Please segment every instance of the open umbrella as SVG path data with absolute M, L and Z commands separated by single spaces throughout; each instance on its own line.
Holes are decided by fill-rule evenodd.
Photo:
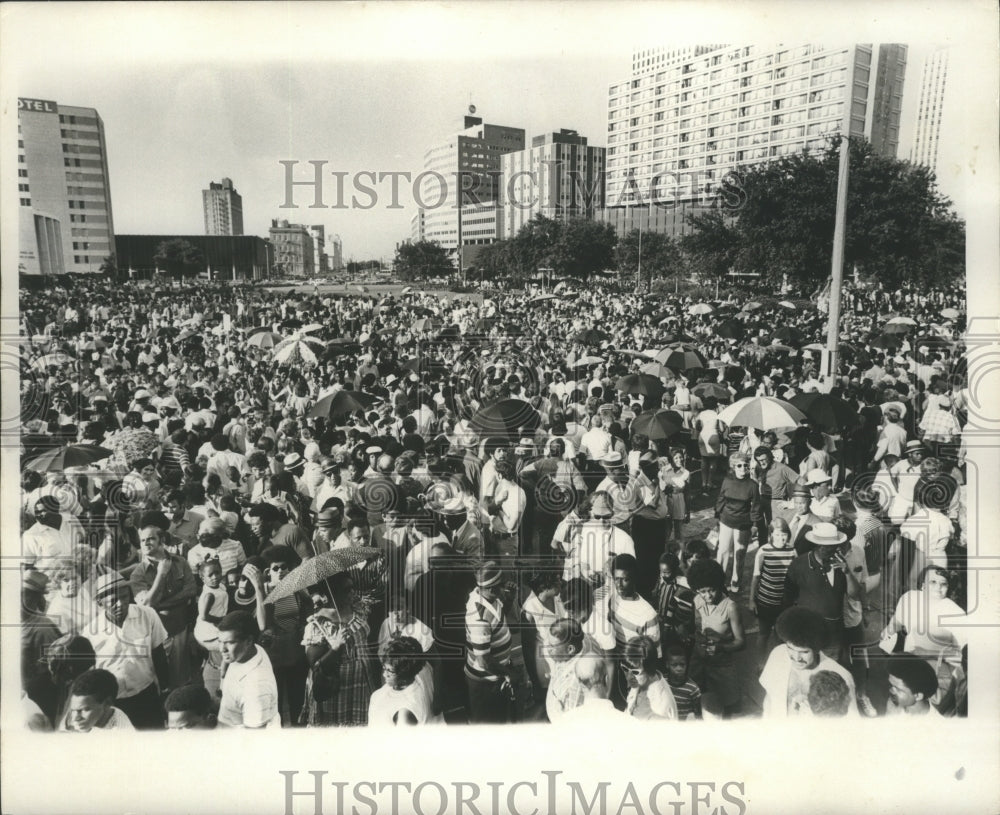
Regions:
M 433 319 L 424 317 L 415 321 L 412 326 L 412 331 L 420 333 L 425 333 L 436 330 L 439 326 L 439 323 Z
M 298 592 L 320 583 L 363 562 L 376 558 L 381 554 L 378 549 L 371 547 L 348 547 L 321 553 L 305 561 L 286 575 L 269 594 L 265 602 L 271 603 L 282 598 L 291 596 Z
M 765 347 L 769 351 L 780 353 L 789 353 L 796 350 L 790 346 L 780 343 L 776 342 L 772 342 L 770 345 Z
M 960 313 L 958 309 L 952 308 L 943 308 L 940 313 L 943 318 L 951 320 L 956 320 L 960 317 Z
M 532 305 L 547 301 L 554 300 L 558 299 L 556 295 L 552 294 L 543 294 L 530 298 L 527 302 Z
M 747 334 L 747 330 L 745 326 L 735 320 L 726 320 L 715 328 L 715 334 L 722 338 L 737 340 L 742 338 Z
M 401 294 L 408 294 L 414 291 L 412 286 L 406 286 L 401 290 Z
M 256 333 L 246 339 L 246 345 L 266 349 L 273 348 L 279 344 L 285 339 L 282 335 L 268 331 Z
M 771 397 L 753 396 L 739 400 L 719 413 L 719 421 L 730 426 L 741 427 L 750 427 L 760 430 L 767 430 L 797 427 L 806 417 L 801 411 L 789 402 Z
M 628 349 L 616 349 L 613 353 L 625 356 L 637 358 L 645 360 L 650 360 L 651 355 L 645 351 L 641 351 Z
M 461 336 L 461 332 L 459 326 L 452 323 L 451 325 L 445 326 L 437 335 L 439 339 L 450 338 L 457 338 Z
M 643 412 L 634 419 L 630 427 L 630 431 L 633 435 L 641 433 L 645 435 L 651 440 L 667 439 L 677 434 L 683 427 L 683 420 L 678 412 L 664 409 L 660 410 Z
M 859 425 L 859 414 L 855 407 L 846 401 L 828 394 L 814 393 L 799 393 L 791 399 L 790 403 L 800 410 L 810 421 L 828 432 L 835 434 Z
M 909 333 L 914 330 L 914 327 L 906 323 L 895 323 L 889 322 L 883 329 L 883 333 L 886 335 L 900 335 Z
M 605 360 L 601 357 L 590 355 L 586 355 L 581 357 L 574 362 L 571 367 L 575 369 L 603 363 Z
M 280 327 L 286 329 L 290 329 L 295 330 L 300 329 L 304 325 L 300 319 L 294 317 L 285 320 L 280 323 Z
M 801 344 L 803 339 L 802 331 L 792 326 L 782 326 L 774 333 L 773 338 L 784 343 L 795 346 Z
M 376 402 L 376 396 L 358 391 L 339 390 L 320 399 L 308 410 L 308 417 L 337 417 L 360 410 L 366 410 Z
M 886 324 L 887 326 L 902 325 L 913 327 L 917 326 L 919 324 L 913 319 L 906 316 L 897 316 L 890 319 Z
M 901 340 L 894 336 L 883 335 L 871 339 L 868 344 L 873 347 L 885 350 L 896 350 L 901 344 Z
M 763 307 L 763 303 L 756 301 L 750 301 L 743 306 L 741 310 L 744 311 L 754 311 Z
M 732 394 L 727 387 L 716 382 L 704 382 L 698 384 L 692 389 L 692 393 L 701 398 L 714 397 L 716 400 L 728 402 L 732 399 Z
M 273 357 L 276 362 L 283 364 L 290 364 L 299 361 L 309 364 L 315 364 L 317 360 L 315 353 L 303 337 L 293 337 L 285 340 L 275 347 Z
M 575 342 L 585 345 L 598 345 L 602 342 L 610 340 L 611 336 L 602 330 L 595 328 L 590 328 L 576 333 L 571 339 Z
M 324 356 L 329 357 L 359 353 L 362 345 L 349 338 L 340 338 L 335 340 L 328 342 Z
M 707 303 L 698 303 L 688 308 L 688 313 L 695 316 L 711 314 L 716 310 L 713 307 Z
M 640 374 L 631 374 L 621 377 L 615 384 L 616 390 L 629 394 L 640 394 L 658 398 L 662 396 L 664 389 L 663 385 L 657 376 L 642 373 Z
M 694 349 L 682 346 L 673 346 L 661 350 L 653 359 L 670 368 L 683 371 L 703 369 L 708 365 L 702 354 Z
M 82 467 L 107 458 L 112 455 L 113 451 L 101 446 L 86 444 L 78 444 L 48 450 L 26 464 L 26 468 L 38 472 L 60 472 L 69 467 Z
M 794 303 L 788 300 L 783 300 L 778 302 L 778 306 L 788 310 L 797 310 L 798 306 Z
M 302 328 L 298 330 L 303 334 L 323 329 L 325 326 L 321 324 L 317 323 L 311 323 L 300 327 Z
M 480 408 L 469 422 L 485 436 L 504 436 L 510 438 L 519 438 L 523 429 L 529 432 L 536 430 L 540 422 L 540 416 L 527 402 L 517 399 L 505 399 Z
M 652 361 L 640 366 L 639 372 L 662 379 L 673 379 L 673 373 L 670 369 L 658 362 Z

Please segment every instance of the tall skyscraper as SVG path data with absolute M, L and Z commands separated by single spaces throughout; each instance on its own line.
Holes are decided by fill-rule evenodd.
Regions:
M 285 219 L 273 219 L 269 231 L 270 240 L 274 248 L 274 262 L 280 275 L 292 277 L 309 277 L 315 274 L 313 238 L 308 228 L 299 224 L 291 224 Z
M 948 49 L 939 49 L 930 54 L 925 60 L 923 66 L 916 124 L 913 143 L 909 157 L 912 162 L 925 166 L 936 172 L 938 168 L 940 138 L 942 121 L 944 117 L 949 55 Z
M 312 225 L 307 227 L 309 233 L 313 240 L 313 261 L 314 271 L 319 274 L 325 273 L 329 270 L 328 265 L 328 258 L 325 252 L 326 246 L 325 229 L 325 225 Z
M 202 190 L 205 228 L 205 235 L 229 235 L 238 236 L 243 235 L 243 218 L 242 199 L 236 190 L 231 179 L 223 178 L 221 183 L 210 182 L 208 190 Z
M 470 105 L 470 114 L 464 118 L 464 129 L 425 152 L 424 169 L 418 189 L 418 212 L 413 221 L 413 240 L 436 241 L 449 250 L 456 250 L 461 245 L 481 245 L 494 242 L 498 237 L 496 224 L 500 182 L 501 158 L 504 154 L 525 149 L 525 134 L 524 129 L 488 124 L 474 115 L 475 109 Z
M 329 254 L 329 269 L 332 271 L 338 271 L 343 268 L 342 241 L 339 235 L 333 235 L 329 240 L 330 253 Z
M 596 211 L 604 206 L 604 176 L 605 148 L 588 146 L 586 138 L 573 130 L 562 129 L 558 132 L 534 137 L 531 148 L 506 154 L 501 157 L 502 174 L 499 192 L 502 211 L 502 238 L 510 238 L 537 213 L 556 220 L 578 217 L 593 218 Z
M 18 98 L 18 117 L 17 179 L 19 192 L 19 270 L 27 275 L 66 272 L 98 272 L 105 257 L 114 253 L 114 231 L 106 146 L 103 123 L 96 109 L 63 105 L 49 100 Z
M 906 61 L 906 46 L 859 44 L 846 47 L 804 46 L 700 46 L 671 50 L 655 49 L 635 53 L 631 78 L 610 86 L 607 164 L 606 207 L 619 210 L 610 219 L 620 229 L 633 229 L 629 213 L 642 218 L 651 199 L 674 202 L 676 214 L 716 189 L 724 176 L 737 166 L 748 166 L 824 145 L 831 134 L 842 133 L 868 138 L 880 154 L 895 157 L 898 146 L 899 120 Z M 656 217 L 650 224 L 662 223 L 667 231 L 683 228 L 683 218 L 669 216 L 669 211 L 653 206 Z

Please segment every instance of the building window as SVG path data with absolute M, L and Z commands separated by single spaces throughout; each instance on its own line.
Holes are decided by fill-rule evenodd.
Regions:
M 20 200 L 20 204 L 24 206 L 30 206 L 31 204 L 31 199 L 29 198 L 21 198 Z
M 28 173 L 26 169 L 18 169 L 18 177 L 24 178 L 28 178 Z

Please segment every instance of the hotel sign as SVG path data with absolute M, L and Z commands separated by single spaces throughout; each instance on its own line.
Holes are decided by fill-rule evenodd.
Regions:
M 51 113 L 57 113 L 57 104 L 53 101 L 37 99 L 23 98 L 18 98 L 18 111 L 25 111 Z

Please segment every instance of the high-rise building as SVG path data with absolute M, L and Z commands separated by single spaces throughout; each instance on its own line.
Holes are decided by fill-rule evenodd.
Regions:
M 621 229 L 635 228 L 628 212 L 640 217 L 651 201 L 672 202 L 677 211 L 694 206 L 715 190 L 726 175 L 740 165 L 744 167 L 824 145 L 830 136 L 837 133 L 866 137 L 880 154 L 895 157 L 898 146 L 900 113 L 907 46 L 860 44 L 842 47 L 811 45 L 770 47 L 756 46 L 698 46 L 668 51 L 660 49 L 635 52 L 632 77 L 609 87 L 606 207 L 621 209 L 608 219 Z M 683 229 L 683 218 L 656 216 L 669 229 Z
M 330 253 L 329 254 L 329 269 L 332 271 L 340 271 L 343 267 L 342 241 L 339 235 L 334 235 L 329 240 Z
M 231 235 L 238 236 L 243 235 L 243 218 L 242 199 L 236 190 L 230 178 L 223 178 L 221 183 L 210 182 L 208 190 L 202 190 L 203 202 L 205 231 L 205 235 Z
M 114 253 L 114 231 L 105 135 L 102 121 L 96 109 L 63 105 L 49 100 L 18 98 L 18 129 L 17 178 L 20 208 L 19 227 L 19 269 L 26 274 L 69 272 L 98 272 L 105 258 Z
M 326 242 L 324 225 L 312 225 L 307 228 L 313 240 L 313 261 L 314 271 L 319 274 L 324 274 L 329 271 L 327 254 L 325 254 Z
M 949 56 L 949 49 L 940 49 L 931 53 L 924 61 L 922 73 L 918 109 L 913 142 L 909 157 L 912 162 L 925 166 L 936 172 L 938 167 L 940 138 L 942 121 L 944 116 Z
M 460 245 L 482 245 L 494 242 L 498 237 L 496 225 L 496 206 L 500 193 L 501 155 L 525 149 L 525 133 L 523 129 L 484 123 L 481 117 L 469 115 L 464 118 L 464 129 L 425 152 L 424 169 L 418 189 L 418 212 L 412 223 L 413 240 L 435 241 L 448 250 L 456 250 Z
M 274 248 L 274 271 L 277 276 L 296 277 L 309 277 L 315 275 L 313 239 L 308 228 L 299 224 L 291 224 L 285 219 L 273 219 L 269 231 L 270 240 Z
M 531 148 L 506 154 L 501 159 L 502 172 L 500 190 L 503 238 L 511 237 L 537 213 L 556 220 L 578 217 L 593 218 L 596 211 L 604 207 L 604 176 L 605 148 L 588 146 L 586 138 L 573 130 L 562 129 L 557 133 L 546 134 L 533 138 Z

